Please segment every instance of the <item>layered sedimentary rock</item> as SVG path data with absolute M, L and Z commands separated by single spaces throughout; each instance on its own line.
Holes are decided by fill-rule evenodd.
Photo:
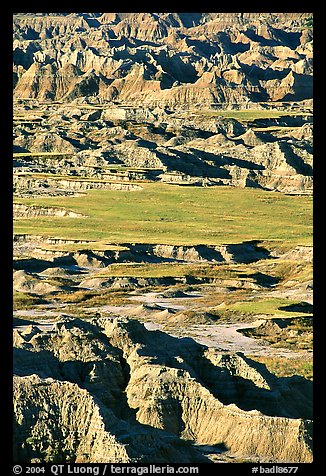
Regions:
M 126 101 L 170 106 L 221 103 L 245 103 L 249 101 L 280 100 L 297 100 L 311 98 L 312 51 L 311 14 L 246 14 L 228 13 L 194 14 L 178 13 L 136 13 L 130 14 L 114 13 L 91 15 L 84 14 L 17 14 L 14 18 L 14 61 L 15 97 L 71 101 L 79 97 L 90 96 L 105 100 Z
M 231 291 L 255 299 L 255 292 L 311 300 L 312 290 L 306 276 L 301 283 L 289 279 L 289 288 L 273 288 L 279 277 L 261 272 L 259 261 L 277 256 L 255 242 L 191 246 L 161 244 L 119 243 L 111 244 L 23 235 L 15 235 L 14 289 L 20 313 L 14 324 L 14 456 L 16 462 L 193 463 L 232 460 L 297 463 L 312 461 L 311 382 L 301 377 L 278 378 L 261 365 L 242 354 L 204 346 L 189 338 L 179 338 L 157 331 L 149 331 L 140 321 L 184 331 L 191 324 L 214 324 Z M 178 186 L 214 186 L 253 187 L 292 194 L 312 193 L 312 104 L 313 48 L 312 13 L 93 13 L 47 14 L 25 13 L 14 15 L 13 72 L 14 94 L 14 194 L 32 200 L 15 200 L 14 219 L 57 216 L 83 224 L 89 217 L 68 209 L 33 205 L 33 196 L 85 195 L 90 190 L 111 190 L 130 193 L 131 201 L 144 189 L 143 181 L 160 181 Z M 177 276 L 110 274 L 109 264 L 127 262 L 153 264 L 216 264 L 216 268 L 256 263 L 260 272 L 216 275 L 183 272 Z M 148 304 L 110 306 L 136 296 L 130 290 L 163 287 L 161 297 L 195 297 L 183 291 L 204 293 L 206 284 L 223 297 L 216 308 L 196 309 Z M 282 321 L 269 319 L 243 334 L 279 341 L 292 336 L 311 345 L 311 318 Z M 311 260 L 309 249 L 301 247 L 283 251 L 283 260 Z M 60 316 L 54 325 L 37 317 Z M 30 325 L 20 317 L 32 315 L 36 325 Z M 83 319 L 59 313 L 63 310 Z
M 158 331 L 148 331 L 137 321 L 120 319 L 94 319 L 89 322 L 66 318 L 43 332 L 36 325 L 14 331 L 15 395 L 15 448 L 17 461 L 39 460 L 89 462 L 128 462 L 137 461 L 164 462 L 197 462 L 206 460 L 191 443 L 202 445 L 223 445 L 234 455 L 251 458 L 259 456 L 262 461 L 311 462 L 311 383 L 299 377 L 278 379 L 267 371 L 265 367 L 239 354 L 221 355 L 217 351 L 198 344 L 191 339 L 177 339 Z
M 101 14 L 20 14 L 14 15 L 14 95 L 16 108 L 14 138 L 15 166 L 20 178 L 15 181 L 15 191 L 20 195 L 41 195 L 48 186 L 53 194 L 71 194 L 78 190 L 93 188 L 112 188 L 107 182 L 155 180 L 185 185 L 228 185 L 240 187 L 257 187 L 289 193 L 312 194 L 312 112 L 313 44 L 312 15 L 308 13 L 279 14 L 183 13 L 105 13 Z M 239 114 L 239 119 L 224 117 L 224 109 L 262 111 L 261 119 L 247 120 Z M 24 172 L 44 172 L 50 175 L 56 175 L 59 167 L 62 175 L 74 176 L 75 180 L 62 180 L 49 176 L 45 181 Z M 82 183 L 77 180 L 77 176 L 104 181 Z
M 49 128 L 48 112 L 41 125 L 30 126 L 21 124 L 15 127 L 14 150 L 15 168 L 14 185 L 16 193 L 23 194 L 25 189 L 30 189 L 30 193 L 39 194 L 47 187 L 47 194 L 55 190 L 68 193 L 90 189 L 140 190 L 142 181 L 151 180 L 192 185 L 229 185 L 241 187 L 257 187 L 289 193 L 311 193 L 313 166 L 312 146 L 313 142 L 311 116 L 285 117 L 272 121 L 270 126 L 266 120 L 262 128 L 258 119 L 253 123 L 224 118 L 217 115 L 180 117 L 171 113 L 162 123 L 158 113 L 153 112 L 154 120 L 144 117 L 140 119 L 140 110 L 120 108 L 120 112 L 130 114 L 130 119 L 119 119 L 120 125 L 111 127 L 101 117 L 109 115 L 112 119 L 111 110 L 95 110 L 97 117 L 81 122 L 78 115 L 65 122 L 63 109 L 58 108 L 57 114 L 61 114 L 62 123 Z M 79 133 L 73 132 L 78 124 Z M 44 128 L 49 129 L 45 134 Z

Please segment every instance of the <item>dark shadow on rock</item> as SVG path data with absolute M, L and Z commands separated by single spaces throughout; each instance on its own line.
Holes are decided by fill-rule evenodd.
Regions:
M 312 418 L 312 382 L 300 376 L 289 377 L 280 379 L 271 374 L 264 365 L 254 361 L 243 354 L 239 353 L 244 360 L 252 367 L 258 371 L 266 380 L 271 388 L 269 389 L 258 387 L 252 380 L 235 375 L 227 369 L 222 367 L 219 369 L 207 360 L 206 364 L 198 368 L 200 376 L 212 393 L 221 401 L 226 405 L 234 403 L 244 411 L 257 410 L 261 411 L 264 415 L 292 418 L 302 418 L 307 419 Z
M 159 63 L 162 69 L 170 78 L 170 88 L 175 81 L 179 81 L 181 83 L 187 83 L 194 84 L 198 78 L 198 73 L 195 67 L 192 62 L 188 62 L 187 59 L 183 61 L 183 56 L 188 56 L 187 53 L 179 52 L 177 54 L 173 54 L 172 58 L 166 51 L 162 50 L 157 54 L 157 53 L 153 55 L 154 57 Z M 197 47 L 194 45 L 195 49 Z
M 233 261 L 241 263 L 250 263 L 261 260 L 271 258 L 270 253 L 267 249 L 260 245 L 260 240 L 251 240 L 249 241 L 244 241 L 243 243 L 233 244 L 227 245 L 227 249 L 233 256 Z
M 13 153 L 30 153 L 30 151 L 26 148 L 16 145 L 13 145 Z
M 177 157 L 171 156 L 158 151 L 156 153 L 158 157 L 164 165 L 168 167 L 169 170 L 175 170 L 188 175 L 198 177 L 204 177 L 219 178 L 230 179 L 231 176 L 228 170 L 218 167 L 207 164 L 196 155 L 192 153 L 188 153 L 175 149 L 169 149 L 175 153 L 176 153 Z M 211 154 L 213 157 L 217 157 L 215 155 Z M 199 150 L 200 154 L 203 152 Z
M 299 156 L 295 153 L 289 145 L 289 144 L 283 142 L 279 142 L 279 146 L 286 158 L 287 163 L 295 169 L 297 173 L 307 176 L 312 176 L 313 174 L 313 170 L 310 164 L 308 164 Z
M 269 127 L 273 126 L 296 127 L 300 127 L 307 123 L 312 123 L 312 117 L 300 116 L 282 116 L 277 118 L 258 118 L 251 121 L 248 124 L 249 127 Z
M 201 13 L 196 13 L 190 12 L 192 13 L 179 12 L 178 15 L 182 23 L 186 28 L 190 28 L 190 27 L 199 25 L 203 14 Z
M 159 365 L 167 368 L 178 369 L 181 377 L 185 371 L 200 384 L 206 388 L 220 401 L 225 405 L 233 403 L 245 411 L 258 410 L 266 415 L 293 418 L 311 418 L 311 400 L 312 383 L 302 377 L 278 378 L 269 372 L 265 366 L 239 353 L 238 357 L 245 361 L 252 370 L 252 376 L 245 378 L 234 373 L 232 369 L 233 361 L 223 363 L 223 359 L 230 359 L 228 355 L 224 356 L 220 365 L 213 364 L 204 354 L 207 347 L 196 342 L 191 338 L 177 338 L 160 331 L 149 331 L 134 318 L 121 323 L 121 332 L 126 334 L 138 348 L 136 353 L 145 357 L 149 365 Z M 77 326 L 84 330 L 80 337 L 87 340 L 87 334 L 92 340 L 92 346 L 97 346 L 96 338 L 106 347 L 101 351 L 99 347 L 99 354 L 116 356 L 113 360 L 102 359 L 89 361 L 69 360 L 65 362 L 59 361 L 52 351 L 44 350 L 35 353 L 25 349 L 14 349 L 14 366 L 18 375 L 29 375 L 36 372 L 42 378 L 51 377 L 60 380 L 67 380 L 87 389 L 91 394 L 114 412 L 120 418 L 126 418 L 135 423 L 135 410 L 130 408 L 124 391 L 130 380 L 130 368 L 121 349 L 110 343 L 110 335 L 106 335 L 94 324 L 78 319 L 73 319 L 64 323 L 66 330 L 73 329 Z M 172 417 L 169 423 L 171 432 L 182 431 L 182 422 L 181 407 L 171 394 L 171 401 L 166 403 L 171 406 Z M 265 388 L 255 383 L 256 377 L 258 382 L 264 379 L 270 388 Z M 50 339 L 49 335 L 44 334 L 40 339 Z M 80 340 L 77 334 L 76 343 Z
M 19 376 L 24 376 L 35 374 L 44 379 L 48 378 L 75 383 L 81 388 L 86 389 L 93 398 L 98 407 L 104 423 L 106 431 L 112 432 L 112 421 L 111 412 L 120 420 L 121 428 L 115 435 L 116 440 L 122 444 L 130 445 L 135 438 L 143 438 L 139 443 L 145 447 L 140 449 L 143 453 L 143 461 L 158 462 L 165 462 L 160 453 L 164 454 L 168 451 L 175 453 L 174 458 L 180 458 L 180 462 L 188 462 L 192 457 L 195 462 L 211 462 L 190 443 L 177 437 L 184 428 L 182 419 L 180 402 L 171 401 L 171 411 L 175 413 L 174 417 L 164 430 L 140 423 L 136 419 L 137 410 L 129 406 L 125 390 L 130 378 L 130 368 L 123 356 L 121 349 L 112 346 L 104 334 L 99 334 L 99 329 L 91 324 L 78 319 L 78 324 L 88 331 L 95 333 L 112 350 L 113 354 L 118 357 L 118 361 L 110 361 L 106 363 L 116 366 L 116 370 L 112 372 L 108 369 L 108 379 L 105 386 L 101 380 L 89 381 L 90 372 L 94 373 L 94 366 L 103 367 L 103 361 L 88 361 L 70 360 L 63 362 L 58 360 L 52 352 L 43 350 L 37 352 L 24 349 L 14 349 L 14 373 Z M 72 329 L 76 324 L 76 320 L 64 324 Z M 159 442 L 157 447 L 153 448 L 152 439 Z M 27 457 L 23 451 L 18 457 L 22 458 Z M 148 438 L 148 446 L 145 444 Z M 163 413 L 166 419 L 167 414 Z
M 162 417 L 162 421 L 164 430 L 175 435 L 181 435 L 186 427 L 183 419 L 183 415 L 181 401 L 177 398 L 170 396 L 169 398 L 160 400 L 157 404 L 158 406 L 158 411 Z
M 84 388 L 95 398 L 110 408 L 117 417 L 130 420 L 136 421 L 136 410 L 130 408 L 128 404 L 126 395 L 124 391 L 129 380 L 128 367 L 126 363 L 121 368 L 119 359 L 123 359 L 121 350 L 113 347 L 102 333 L 101 337 L 112 352 L 112 354 L 118 358 L 116 362 L 109 360 L 99 360 L 89 361 L 73 360 L 61 361 L 49 350 L 31 351 L 27 349 L 15 348 L 13 352 L 14 371 L 15 375 L 24 376 L 36 374 L 41 378 L 51 378 L 62 381 L 66 381 L 77 384 L 80 388 Z M 90 376 L 98 371 L 100 376 L 106 366 L 108 368 L 106 382 Z M 37 328 L 37 322 L 33 323 Z M 89 327 L 87 322 L 85 327 Z
M 250 48 L 250 44 L 248 43 L 236 42 L 238 43 L 231 42 L 229 46 L 229 47 L 232 52 L 233 53 L 230 53 L 235 55 L 239 53 L 243 53 L 249 50 Z
M 220 251 L 214 249 L 204 245 L 198 245 L 194 247 L 195 249 L 198 253 L 200 257 L 208 261 L 215 261 L 220 262 L 224 261 L 224 259 Z
M 150 150 L 156 149 L 157 145 L 155 142 L 143 139 L 141 139 L 137 138 L 137 144 L 141 147 L 146 148 Z
M 196 444 L 196 447 L 201 450 L 203 454 L 222 454 L 230 450 L 229 449 L 225 444 L 226 443 L 223 442 L 219 443 L 211 445 L 200 444 Z
M 280 38 L 281 44 L 286 45 L 293 49 L 297 48 L 300 44 L 300 38 L 303 32 L 299 31 L 294 32 L 292 31 L 287 31 L 283 29 L 273 28 L 274 33 Z
M 54 262 L 41 259 L 33 258 L 28 258 L 24 259 L 18 259 L 13 261 L 13 269 L 16 270 L 20 270 L 37 272 L 41 272 L 48 268 L 53 267 L 53 263 Z
M 267 274 L 259 272 L 257 272 L 248 276 L 254 278 L 259 285 L 266 287 L 271 287 L 276 285 L 276 284 L 282 279 L 277 277 L 271 276 Z
M 272 46 L 270 47 L 282 45 L 281 39 L 277 38 L 277 35 L 274 35 L 274 37 L 268 38 L 266 38 L 256 33 L 256 31 L 252 28 L 250 28 L 246 30 L 245 34 L 248 38 L 254 42 L 258 42 L 260 45 L 265 46 Z
M 58 267 L 69 267 L 70 269 L 74 269 L 77 273 L 80 271 L 80 267 L 76 266 L 76 262 L 72 256 L 67 255 L 67 256 L 58 257 L 53 259 L 53 261 L 46 260 L 37 258 L 27 258 L 17 259 L 13 261 L 13 270 L 23 270 L 38 273 L 44 271 L 49 268 Z
M 262 145 L 265 143 L 271 142 L 271 143 L 279 141 L 279 138 L 274 136 L 272 133 L 259 131 L 254 131 L 255 136 L 262 141 Z M 243 139 L 242 138 L 238 139 L 239 138 L 235 138 L 233 139 L 235 143 L 240 143 L 244 145 L 249 149 L 250 149 L 256 146 L 255 145 L 253 146 L 247 145 Z
M 256 136 L 260 139 L 265 143 L 270 142 L 276 142 L 280 139 L 272 134 L 273 133 L 260 131 L 255 131 Z
M 196 156 L 200 156 L 204 160 L 214 161 L 218 167 L 222 167 L 225 165 L 235 165 L 241 168 L 244 168 L 252 170 L 263 170 L 266 168 L 262 165 L 260 165 L 250 161 L 233 157 L 228 156 L 223 153 L 219 154 L 214 154 L 209 152 L 203 151 L 197 149 L 189 148 Z
M 13 328 L 22 326 L 37 325 L 35 322 L 36 321 L 14 317 L 13 320 Z
M 188 46 L 191 47 L 194 52 L 198 54 L 202 57 L 205 57 L 209 59 L 211 56 L 221 51 L 219 47 L 216 43 L 214 44 L 211 43 L 207 40 L 199 40 L 192 38 L 187 38 L 186 41 Z M 237 49 L 239 52 L 241 48 L 240 44 Z M 233 43 L 232 46 L 234 45 Z
M 280 311 L 281 310 L 292 312 L 300 312 L 312 314 L 313 312 L 313 305 L 309 303 L 305 302 L 301 302 L 296 304 L 291 304 L 279 307 Z
M 249 365 L 261 373 L 268 383 L 271 389 L 262 388 L 258 386 L 250 379 L 235 375 L 226 367 L 215 365 L 203 355 L 207 347 L 198 343 L 191 338 L 178 338 L 170 336 L 161 331 L 146 331 L 138 321 L 133 320 L 129 327 L 129 334 L 132 340 L 141 344 L 138 351 L 139 355 L 151 357 L 151 363 L 174 368 L 185 370 L 197 381 L 206 388 L 225 405 L 234 403 L 244 411 L 258 410 L 266 415 L 293 418 L 311 418 L 311 397 L 312 383 L 301 376 L 280 379 L 270 373 L 264 365 L 247 358 L 241 353 L 241 357 L 247 361 Z M 181 356 L 183 360 L 181 364 L 175 356 Z M 160 349 L 159 354 L 156 349 Z

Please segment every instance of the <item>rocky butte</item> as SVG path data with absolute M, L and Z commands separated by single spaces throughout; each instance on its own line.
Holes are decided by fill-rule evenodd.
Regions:
M 311 198 L 313 187 L 313 117 L 312 110 L 313 42 L 312 13 L 16 13 L 13 19 L 14 140 L 13 145 L 14 221 L 14 458 L 17 463 L 121 463 L 312 462 L 312 289 Z

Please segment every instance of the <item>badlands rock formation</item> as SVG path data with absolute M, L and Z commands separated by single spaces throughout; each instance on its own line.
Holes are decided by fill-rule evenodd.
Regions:
M 158 331 L 148 331 L 137 321 L 118 318 L 84 321 L 66 317 L 43 331 L 34 325 L 14 331 L 15 359 L 15 456 L 18 461 L 30 461 L 34 459 L 42 461 L 111 462 L 206 462 L 210 460 L 201 447 L 212 447 L 209 452 L 218 453 L 218 448 L 225 448 L 234 455 L 251 458 L 259 457 L 261 461 L 311 462 L 311 433 L 310 383 L 299 377 L 278 379 L 267 371 L 265 367 L 240 354 L 222 355 L 189 339 L 177 339 Z
M 70 197 L 120 193 L 135 201 L 147 185 L 180 190 L 184 187 L 248 187 L 260 188 L 273 209 L 272 194 L 311 195 L 313 183 L 313 132 L 312 109 L 313 47 L 312 13 L 17 13 L 13 22 L 14 139 L 13 144 L 14 223 L 60 222 L 67 233 L 41 237 L 49 231 L 40 227 L 28 234 L 24 228 L 14 235 L 14 462 L 193 463 L 223 461 L 312 462 L 311 381 L 297 375 L 280 379 L 239 350 L 238 342 L 245 342 L 245 350 L 264 339 L 259 355 L 274 345 L 293 345 L 310 357 L 312 322 L 311 246 L 284 243 L 276 236 L 268 236 L 268 245 L 251 237 L 223 241 L 218 230 L 216 242 L 165 241 L 155 231 L 147 243 L 137 239 L 95 242 L 85 232 L 80 239 L 69 239 L 71 229 L 92 222 L 91 210 L 69 208 Z M 258 316 L 259 310 L 241 314 L 241 305 L 274 303 L 271 313 L 281 310 L 274 304 L 291 297 L 309 309 L 284 309 L 285 319 Z M 214 334 L 224 330 L 215 323 L 235 318 L 242 318 L 242 333 L 227 347 L 214 344 Z M 191 326 L 198 329 L 201 340 L 186 334 Z M 245 324 L 262 317 L 254 331 Z M 103 221 L 100 232 L 114 226 Z M 64 196 L 65 203 L 54 204 L 57 196 Z M 311 200 L 307 197 L 289 197 L 295 200 Z
M 15 97 L 45 100 L 59 100 L 70 101 L 86 96 L 102 100 L 175 107 L 182 104 L 243 103 L 250 101 L 282 101 L 311 99 L 312 47 L 312 33 L 306 26 L 312 14 L 222 14 L 152 13 L 74 14 L 16 14 L 14 20 L 14 63 Z
M 311 14 L 187 14 L 179 13 L 73 14 L 18 14 L 14 16 L 14 75 L 15 121 L 14 140 L 15 190 L 19 195 L 68 194 L 92 188 L 115 189 L 131 189 L 119 182 L 150 180 L 197 185 L 229 185 L 241 187 L 257 187 L 289 193 L 312 193 L 312 43 Z M 225 117 L 220 109 L 260 110 L 262 115 L 250 121 L 238 114 L 237 119 Z

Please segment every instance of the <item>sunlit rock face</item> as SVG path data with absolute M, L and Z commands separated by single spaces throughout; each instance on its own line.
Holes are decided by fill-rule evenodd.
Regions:
M 266 461 L 311 462 L 310 435 L 310 383 L 302 378 L 278 379 L 267 371 L 265 367 L 239 354 L 222 355 L 189 339 L 177 339 L 159 331 L 149 331 L 136 320 L 99 318 L 86 322 L 78 319 L 66 318 L 47 330 L 40 330 L 36 325 L 14 331 L 15 373 L 14 385 L 15 407 L 15 450 L 18 461 L 28 461 L 34 458 L 55 461 L 106 462 L 158 461 L 171 462 L 205 461 L 203 457 L 190 442 L 202 445 L 224 444 L 234 454 L 245 457 L 259 457 Z
M 106 100 L 124 101 L 141 105 L 145 103 L 169 106 L 221 103 L 245 104 L 251 101 L 282 101 L 312 99 L 312 43 L 311 14 L 243 14 L 217 13 L 206 14 L 161 13 L 105 14 L 99 15 L 75 14 L 17 14 L 14 18 L 14 61 L 15 97 L 70 101 L 84 96 Z

